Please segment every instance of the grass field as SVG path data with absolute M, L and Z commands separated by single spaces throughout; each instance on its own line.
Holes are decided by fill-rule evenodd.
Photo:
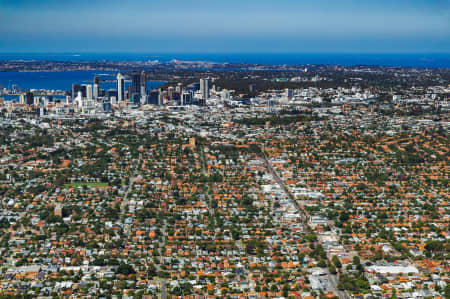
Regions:
M 81 183 L 76 183 L 66 184 L 63 186 L 68 187 L 75 187 L 73 188 L 85 186 L 86 187 L 107 187 L 109 186 L 108 183 L 85 183 L 79 182 Z

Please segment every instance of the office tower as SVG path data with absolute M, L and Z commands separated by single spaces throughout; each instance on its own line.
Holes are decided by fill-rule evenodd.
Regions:
M 72 100 L 75 99 L 76 95 L 77 96 L 79 91 L 81 91 L 81 86 L 78 84 L 74 83 L 73 85 L 72 83 L 72 92 L 71 97 L 72 95 Z
M 188 105 L 192 104 L 192 93 L 190 92 L 184 92 L 184 94 L 183 92 L 180 100 L 180 104 L 181 106 Z
M 160 104 L 159 103 L 159 91 L 157 90 L 152 90 L 151 92 L 150 90 L 149 97 L 149 104 L 156 105 Z
M 130 75 L 132 83 L 129 89 L 129 97 L 133 102 L 137 104 L 142 103 L 146 103 L 147 101 L 147 77 L 145 71 L 143 71 L 140 73 L 133 71 Z
M 96 100 L 97 100 L 98 96 L 100 80 L 101 79 L 97 76 L 95 76 L 94 79 L 93 89 L 92 91 L 93 95 L 93 99 Z
M 132 85 L 128 85 L 126 93 L 126 99 L 129 100 L 131 99 L 132 93 L 132 87 L 133 87 Z
M 92 85 L 88 84 L 85 85 L 86 91 L 86 96 L 85 96 L 88 101 L 92 100 Z
M 141 75 L 140 84 L 141 82 L 140 89 L 140 104 L 142 105 L 147 104 L 147 77 L 145 71 L 143 71 L 142 70 Z
M 206 102 L 209 98 L 209 80 L 207 79 L 200 79 L 200 90 L 202 95 L 202 99 L 206 105 Z
M 149 104 L 149 96 L 145 94 L 146 95 L 142 94 L 141 93 L 140 99 L 140 103 L 138 104 L 143 105 Z
M 120 72 L 117 76 L 117 100 L 119 103 L 123 101 L 124 101 L 124 93 L 125 95 L 124 86 L 124 78 Z
M 164 92 L 160 89 L 158 89 L 159 96 L 158 99 L 158 105 L 161 106 L 165 104 L 164 99 Z
M 81 108 L 83 105 L 83 98 L 81 90 L 80 92 L 79 90 L 76 96 L 73 101 L 73 104 L 79 108 Z
M 146 95 L 147 93 L 147 79 L 146 72 L 144 71 L 141 72 L 140 84 L 141 88 L 140 89 L 140 94 L 142 95 Z
M 178 83 L 175 90 L 176 92 L 181 94 L 182 90 L 182 83 Z
M 145 95 L 146 93 L 145 88 L 146 90 L 146 77 L 145 72 L 139 73 L 135 71 L 133 71 L 130 76 L 131 78 L 132 83 L 129 87 L 128 97 L 133 103 L 138 104 L 141 102 L 141 95 Z
M 97 100 L 97 99 L 99 95 L 99 86 L 98 84 L 94 84 L 93 87 L 93 92 L 92 90 L 93 95 L 93 99 L 96 100 Z
M 108 100 L 110 99 L 106 99 L 102 101 L 102 106 L 101 104 L 102 112 L 106 113 L 110 113 L 111 111 L 111 107 L 112 101 Z
M 168 97 L 170 101 L 174 100 L 174 98 L 175 90 L 173 86 L 169 86 L 168 89 Z
M 34 97 L 32 92 L 27 92 L 26 95 L 26 104 L 29 105 L 33 105 L 34 103 Z
M 139 94 L 133 94 L 131 100 L 132 103 L 136 105 L 139 105 L 141 102 L 141 98 Z
M 85 98 L 87 97 L 87 87 L 84 83 L 84 85 L 81 85 L 80 90 L 82 94 L 82 97 Z
M 141 74 L 135 71 L 133 71 L 130 75 L 130 76 L 132 83 L 129 89 L 129 98 L 131 99 L 133 96 L 133 94 L 138 94 L 140 93 L 141 83 Z
M 92 92 L 94 101 L 95 100 L 97 100 L 99 95 L 99 86 L 98 84 L 94 84 L 93 87 Z

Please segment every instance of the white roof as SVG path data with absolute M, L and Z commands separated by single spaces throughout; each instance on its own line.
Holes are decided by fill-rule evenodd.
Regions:
M 419 270 L 414 266 L 410 265 L 406 266 L 401 265 L 395 266 L 397 265 L 385 266 L 379 266 L 373 265 L 375 266 L 371 266 L 367 267 L 367 271 L 370 272 L 374 272 L 384 274 L 388 274 L 388 273 L 393 274 L 406 273 L 404 274 L 411 273 L 419 273 Z

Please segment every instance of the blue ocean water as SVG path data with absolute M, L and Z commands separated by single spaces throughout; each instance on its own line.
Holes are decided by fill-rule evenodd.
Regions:
M 101 80 L 100 84 L 100 88 L 107 90 L 110 89 L 116 89 L 116 82 L 114 80 L 117 73 L 116 71 L 63 71 L 59 72 L 0 72 L 0 85 L 9 89 L 11 89 L 14 84 L 21 90 L 39 89 L 56 90 L 72 90 L 72 83 L 85 84 L 93 84 L 94 76 L 99 76 Z M 165 83 L 160 81 L 149 81 L 148 88 L 155 88 Z M 125 87 L 126 89 L 131 82 L 125 81 Z
M 337 65 L 351 66 L 352 65 L 369 65 L 410 67 L 429 68 L 450 68 L 450 53 L 395 54 L 360 54 L 350 53 L 346 54 L 342 53 L 336 54 L 314 53 L 234 53 L 220 53 L 212 54 L 190 53 L 186 54 L 180 53 L 165 53 L 161 54 L 143 53 L 67 53 L 45 54 L 32 53 L 28 54 L 6 53 L 0 53 L 0 60 L 41 60 L 64 61 L 97 61 L 101 60 L 112 61 L 149 61 L 158 60 L 162 62 L 166 62 L 175 59 L 187 61 L 207 61 L 221 63 L 239 63 L 258 64 L 279 65 L 314 64 Z

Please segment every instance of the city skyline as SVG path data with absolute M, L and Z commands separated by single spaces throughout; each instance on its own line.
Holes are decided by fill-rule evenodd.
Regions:
M 38 3 L 31 1 L 10 1 L 0 0 L 0 32 L 5 42 L 0 44 L 0 52 L 170 52 L 205 53 L 222 52 L 237 53 L 241 52 L 272 53 L 276 52 L 369 53 L 450 53 L 450 2 L 446 0 L 434 1 L 379 1 L 375 2 L 347 0 L 338 2 L 321 0 L 314 2 L 285 0 L 276 2 L 264 1 L 218 1 L 210 2 L 201 0 L 188 3 L 180 0 L 162 1 L 146 1 L 136 0 L 125 3 L 117 1 L 63 1 L 45 0 Z

